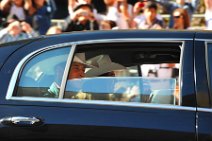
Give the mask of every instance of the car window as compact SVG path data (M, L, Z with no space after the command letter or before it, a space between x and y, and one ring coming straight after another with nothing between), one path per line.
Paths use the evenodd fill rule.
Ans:
M181 96L179 87L181 66L180 58L182 53L181 51L182 43L150 43L104 43L84 45L78 45L74 51L73 58L68 62L67 62L70 51L70 48L64 48L54 49L39 53L30 58L22 68L19 77L16 87L17 92L12 95L14 96L19 97L33 97L52 98L70 100L86 100L98 102L99 101L120 102L143 103L177 105L181 105ZM64 68L69 66L71 68ZM66 80L62 80L63 77Z
M64 70L68 56L70 49L71 48L61 48L59 49L49 50L45 52L43 52L30 59L23 68L21 73L19 82L17 88L17 92L15 96L19 96L42 97L53 97L55 98L59 96L53 94L55 93L49 92L49 88L50 88L53 82L57 83L57 87L60 87ZM58 89L54 89L55 92Z
M180 105L179 75L180 68L181 47L181 43L166 44L164 43L159 47L154 43L147 43L139 45L134 43L130 44L122 44L98 44L103 48L95 48L99 45L91 46L93 45L84 45L79 47L76 51L69 72L68 79L66 84L64 98L67 99L78 100L103 101L123 102L146 103L164 104L175 105Z

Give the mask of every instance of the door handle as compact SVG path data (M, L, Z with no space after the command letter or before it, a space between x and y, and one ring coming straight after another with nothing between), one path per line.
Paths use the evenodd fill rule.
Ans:
M9 117L0 119L0 123L4 125L15 126L38 126L42 124L44 122L40 121L42 120L35 117L28 117L18 116L16 117Z

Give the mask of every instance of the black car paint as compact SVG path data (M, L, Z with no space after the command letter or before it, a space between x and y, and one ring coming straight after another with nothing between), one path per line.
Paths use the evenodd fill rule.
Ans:
M206 68L204 63L205 53L203 49L204 47L204 40L196 42L194 38L206 39L210 39L211 33L197 33L189 31L185 32L167 31L112 31L110 32L94 32L86 33L82 32L73 34L67 34L50 36L46 36L29 42L23 41L13 49L8 49L8 53L3 55L8 59L0 60L4 64L0 73L1 86L0 105L0 118L16 116L32 116L40 118L43 122L43 124L34 128L30 127L25 127L23 128L4 125L0 125L0 137L4 139L41 139L66 139L99 140L156 140L193 141L197 140L202 141L207 141L211 140L212 127L210 123L212 122L212 114L209 112L199 112L198 107L205 108L210 108L211 104L209 99L208 82L207 77L201 74L206 74ZM44 47L56 44L81 41L92 40L123 39L128 39L130 38L136 38L158 40L158 39L178 41L185 41L185 51L183 63L183 72L182 76L183 82L182 88L183 100L182 102L183 106L193 107L197 107L197 112L196 111L169 109L157 109L149 108L105 105L85 104L69 103L43 102L27 101L5 100L6 95L11 76L18 62L29 53ZM198 102L203 98L207 102L203 104ZM1 47L0 49L1 54L3 53ZM13 48L9 44L9 48Z

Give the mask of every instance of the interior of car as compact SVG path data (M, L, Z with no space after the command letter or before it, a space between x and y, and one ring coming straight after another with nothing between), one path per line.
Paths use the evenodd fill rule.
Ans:
M70 87L66 86L64 97L66 99L70 99L74 100L74 98L70 98L78 92L89 93L89 98L86 100L94 100L132 102L146 103L163 104L179 105L180 94L179 89L179 79L180 60L182 53L182 43L170 42L171 43L141 42L131 42L123 43L117 42L119 43L102 43L78 45L75 50L75 54L80 53L84 53L87 61L93 64L92 59L96 61L103 57L109 59L114 64L122 66L113 70L108 70L105 64L103 68L100 66L86 68L85 77L77 80L71 80L72 85ZM53 53L55 54L45 58L37 56L37 62L32 63L30 67L23 66L18 87L17 92L14 96L25 97L23 96L34 97L51 97L58 98L58 96L46 95L49 91L49 88L54 81L52 77L56 75L54 67L60 63L66 61L68 55L58 57L58 53ZM40 72L42 72L38 78L34 77L28 78L25 77L27 73L35 73L38 67L40 68ZM115 73L113 76L98 74L95 71L100 69L108 73L110 71ZM74 83L79 83L83 83L80 88L74 88ZM51 58L56 59L51 65ZM94 73L88 73L95 69ZM60 85L58 85L58 92L60 89ZM61 76L60 84L62 80L62 74ZM33 57L30 61L33 62Z

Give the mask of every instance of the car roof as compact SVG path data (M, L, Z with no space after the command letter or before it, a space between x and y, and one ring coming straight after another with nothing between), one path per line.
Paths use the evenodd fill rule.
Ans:
M208 31L192 31L186 30L182 31L174 30L111 30L109 31L84 31L70 32L54 35L49 35L41 36L34 38L24 40L13 42L2 44L0 46L0 69L9 56L14 52L22 47L30 50L29 52L48 46L56 45L58 44L74 42L79 43L79 42L83 43L83 41L95 41L93 42L94 44L96 40L100 40L104 41L109 40L114 40L123 39L121 40L130 39L138 39L146 40L151 42L151 40L172 41L193 40L196 33L198 38L205 38L210 39L212 34L212 32Z
M18 49L28 44L29 44L34 41L38 40L40 38L33 38L29 39L23 40L12 42L11 42L0 44L0 71L4 63L9 57L12 53L13 53Z
M55 35L45 36L45 38L52 38L60 36L67 37L73 37L69 39L71 40L69 41L75 41L99 39L109 39L128 38L165 38L182 39L193 40L194 34L197 32L193 31L189 31L181 30L183 31L175 30L100 30L96 31L79 31L63 33L58 35Z

